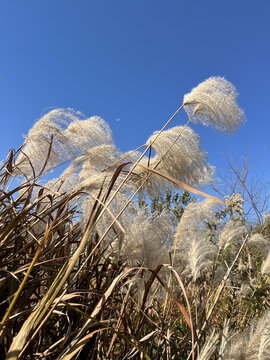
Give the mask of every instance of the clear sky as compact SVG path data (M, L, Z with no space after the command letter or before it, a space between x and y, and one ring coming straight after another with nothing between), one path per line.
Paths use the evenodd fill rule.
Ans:
M252 160L260 159L256 167L257 174L269 179L270 131L269 112L270 90L270 0L200 0L194 1L166 0L9 0L0 2L0 102L1 129L0 134L0 158L4 158L10 148L19 146L22 142L22 134L26 134L34 121L49 110L56 107L68 107L81 111L87 116L98 115L104 118L112 128L116 145L123 151L132 149L144 143L151 134L162 126L169 117L182 103L183 96L199 83L211 76L223 76L235 85L239 93L239 104L244 109L248 122L234 136L226 136L209 128L193 126L203 140L202 146L209 154L209 162L220 170L224 167L224 151L239 158L247 144ZM186 119L184 112L175 119L172 125L183 124Z

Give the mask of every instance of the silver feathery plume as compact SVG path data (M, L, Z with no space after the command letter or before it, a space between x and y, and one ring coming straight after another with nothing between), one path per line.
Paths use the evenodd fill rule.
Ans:
M270 356L270 312L268 311L262 318L258 320L253 322L248 329L237 335L233 339L227 347L225 353L224 360L237 360L241 359L250 360L269 360Z
M206 220L213 224L213 215L216 204L212 201L207 199L199 203L191 203L187 206L179 223L176 233L174 246L176 255L175 259L176 267L178 262L181 267L185 269L184 273L187 274L192 275L194 281L202 275L203 270L207 269L213 263L213 257L217 250L217 248L208 240L205 225Z
M188 116L191 117L194 122L199 122L206 126L211 125L218 129L227 133L233 133L246 121L243 110L240 109L236 101L237 95L236 89L232 84L221 77L210 77L210 78L201 83L189 93L185 95L183 103Z
M71 161L93 147L100 145L113 145L112 135L109 127L104 120L98 117L92 117L85 120L82 114L69 109L55 109L45 115L31 128L25 141L23 149L17 159L14 172L25 176L29 178L33 177L33 171L37 175L46 163L45 171L51 170L62 163Z

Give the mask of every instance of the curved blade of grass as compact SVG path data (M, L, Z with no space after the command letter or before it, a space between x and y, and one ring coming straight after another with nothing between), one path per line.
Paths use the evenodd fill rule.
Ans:
M70 274L77 262L81 254L84 250L90 236L99 212L102 207L101 204L98 208L99 198L101 194L102 190L101 188L96 201L94 205L90 216L88 222L86 229L79 245L77 249L72 257L68 262L64 275L59 284L56 288L50 299L41 313L37 321L41 320L44 315L58 294L65 283ZM111 191L115 182L120 174L123 168L127 164L121 164L116 170L112 177L108 188L107 193L103 202L105 202Z
M10 314L16 303L29 276L38 258L48 239L50 233L52 229L59 217L63 210L63 208L60 208L45 235L42 241L38 247L30 265L28 268L23 280L20 285L19 288L15 294L14 298L13 298L11 303L0 324L0 330L4 329L5 324L8 319Z
M195 335L197 339L197 337L195 331L194 333L193 320L192 322L191 308L184 285L179 275L175 269L170 265L163 265L165 266L172 271L176 278L179 285L183 292L184 297L186 302L189 314L190 321L190 325L192 341L192 350L191 354L193 360L194 359L195 341Z
M14 150L12 149L11 148L9 158L6 164L6 167L5 178L2 190L0 194L0 198L1 197L7 185L9 179L11 175L12 169L12 165L14 154Z
M137 165L143 168L144 168L150 172L154 173L170 181L184 189L195 194L200 195L204 197L208 198L212 200L220 203L224 205L226 204L225 201L213 196L198 190L190 186L185 184L182 182L164 174L156 170L150 168L146 166L139 163Z
M186 322L192 331L193 329L192 323L190 315L182 304L181 304L173 293L161 279L158 275L159 274L155 274L156 277L161 284L170 296L182 314ZM151 269L150 271L152 271Z
M17 336L14 338L8 353L7 360L15 360L18 356L23 348L31 331L36 328L61 290L78 260L82 252L83 252L91 234L98 213L101 206L98 209L98 202L96 201L94 205L85 230L79 245L73 256L69 259L68 263L63 266L60 272L48 291L31 315L28 318L23 325ZM106 196L108 196L113 187L114 183L122 170L123 166L121 165L116 171L111 180L108 191ZM76 193L69 196L65 201L63 205L59 210L59 214L61 213L68 202L78 194ZM44 244L40 250L38 255L44 246L46 242L44 240ZM49 230L53 227L52 223ZM101 189L98 197L101 195ZM57 215L54 221L55 224ZM46 239L47 241L48 235ZM37 260L37 256L35 260Z
M91 339L93 335L99 332L104 331L109 329L111 328L107 327L105 328L97 329L88 334L81 339L79 343L77 343L77 345L64 356L63 360L71 360L76 354L77 353L83 348L85 344L87 344L90 339Z
M156 267L156 269L152 270L152 273L149 278L146 284L145 285L145 289L143 297L140 311L137 323L137 332L138 332L142 324L143 316L143 312L148 295L153 282L154 282L155 279L157 274L161 269L164 266L161 264Z
M100 300L94 309L91 314L91 318L95 318L97 316L112 293L114 289L120 281L129 275L136 268L131 268L129 269L128 269L124 272L118 275L112 282L112 283ZM77 347L77 343L81 342L82 337L88 329L91 324L93 320L92 319L88 319L75 337L66 351L57 359L61 360L65 360L65 355L72 351Z
M118 331L120 327L122 320L123 315L126 307L130 292L131 288L131 287L129 284L128 290L123 301L120 312L116 327L116 331ZM110 343L109 348L106 354L107 357L109 357L109 355L116 339L117 337L117 333L114 333L114 334Z
M30 333L37 323L44 307L47 309L47 305L48 307L54 299L50 302L50 297L54 288L59 284L59 280L64 273L65 275L66 266L64 265L48 291L48 293L43 297L41 301L29 316L23 325L16 337L14 337L7 356L7 360L13 360L17 359L19 354L23 347ZM38 248L22 282L10 306L1 323L2 328L8 318L10 313L16 302L28 277L36 262L40 253L44 247L46 243L50 233L53 227L59 218L63 211L65 207L67 202L78 194L74 194L67 198L59 209L57 213Z
M156 277L163 287L164 287L168 294L179 309L188 325L190 327L192 338L192 355L194 360L194 331L192 319L191 314L191 309L188 298L186 293L185 288L178 274L175 270L171 265L163 264L159 264L155 270L147 269L152 272L150 277L145 286L145 290L144 294L140 313L137 324L137 328L140 329L143 320L142 316L145 303L151 286ZM160 278L158 274L162 267L166 267L171 270L174 274L180 287L183 292L186 303L188 308L188 313L185 308L177 299L171 290L164 283Z
M140 349L138 345L137 345L121 333L117 331L111 327L107 327L105 328L97 329L89 334L88 334L81 339L77 344L77 345L74 349L69 351L63 358L63 360L70 360L84 347L94 334L106 330L111 330L120 337L122 338L130 344L137 350L135 351L140 351ZM140 339L140 343L146 341L153 336L156 331L154 331L149 334L144 337L145 338ZM144 358L147 360L151 360L151 359L147 354L143 353Z

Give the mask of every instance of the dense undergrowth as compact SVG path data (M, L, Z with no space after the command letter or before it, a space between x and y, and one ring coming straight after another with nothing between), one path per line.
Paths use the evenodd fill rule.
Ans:
M206 153L200 148L198 135L188 126L194 120L229 133L234 132L246 119L236 103L236 92L233 86L222 78L210 78L186 95L183 104L159 133L155 132L142 148L123 154L115 147L109 127L103 120L97 117L86 119L71 110L56 109L47 114L34 125L20 150L10 152L0 171L0 304L1 326L0 359L174 359L265 360L270 358L270 314L269 310L270 270L270 223L267 216L262 222L247 226L243 210L244 205L239 193L220 200L197 189L212 181L214 170L206 161ZM186 125L166 129L183 106L190 118ZM67 167L59 176L46 182L48 173L64 163ZM198 202L189 193L204 195L206 199Z

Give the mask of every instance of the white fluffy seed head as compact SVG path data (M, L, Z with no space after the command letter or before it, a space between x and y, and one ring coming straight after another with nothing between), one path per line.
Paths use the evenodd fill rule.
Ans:
M187 237L191 237L195 234L200 237L205 237L205 222L208 221L212 223L214 220L214 213L218 205L214 201L206 199L201 202L197 202L188 204L182 216L177 228L175 239L175 247L177 248L181 243L185 243Z
M216 349L219 341L219 334L215 334L214 330L211 335L208 337L203 346L198 357L197 356L197 360L210 360L212 355Z
M250 326L242 332L234 335L236 336L231 336L231 340L229 342L226 346L222 359L227 360L237 360L241 359L250 360L268 360L270 357L270 313L268 310L261 319L252 322Z
M51 170L60 164L64 162L73 160L81 154L95 146L104 145L113 145L112 135L109 127L104 120L95 116L85 120L82 114L69 109L55 109L43 116L30 130L25 142L23 150L17 158L14 172L24 175L29 178L40 172L46 162L45 171Z
M193 281L195 281L201 276L203 271L211 265L213 261L213 256L217 249L209 240L206 229L205 222L213 223L214 213L216 205L213 201L207 199L199 203L191 203L187 206L179 223L176 233L174 246L176 254L176 263L180 264L180 267L185 268L184 274L192 275Z
M189 117L193 115L193 122L199 122L206 126L211 125L218 129L227 133L233 133L238 130L239 126L243 124L246 121L243 110L240 109L236 101L237 95L236 89L232 84L221 77L211 77L198 85L189 93L185 95L183 103L186 111Z
M110 128L106 122L101 118L97 116L94 116L84 120L79 121L78 119L74 121L69 125L65 131L65 135L69 140L72 144L74 148L79 149L79 151L86 151L90 148L95 147L101 145L112 145L113 141L112 134Z
M199 136L190 128L181 126L177 126L168 130L164 131L156 138L157 132L154 133L147 141L146 145L151 145L152 154L153 156L149 158L146 157L140 162L144 165L154 168L164 174L181 181L189 185L200 184L210 181L213 175L213 168L209 166L206 160L208 155L201 149ZM157 187L161 188L165 191L169 190L173 185L156 174L151 176L145 187L148 193L157 193L158 191ZM145 178L149 174L147 170L143 169L138 166L134 172L138 177L138 181ZM168 152L167 151L173 143L173 145Z
M81 171L79 175L80 179L84 180L93 175L101 172L105 169L112 165L116 160L120 158L121 152L113 145L101 144L103 145L96 146L88 150L84 155L84 160ZM114 166L110 171L116 170Z
M181 126L177 126L161 133L155 142L151 146L157 154L150 161L150 165L158 163L174 141L177 140L161 162L157 169L162 170L167 174L173 177L188 183L189 184L199 182L198 173L207 165L206 161L207 155L200 147L200 137L190 128L185 128ZM146 144L150 145L157 134L155 132L148 140ZM177 139L179 134L181 134L179 138Z
M122 245L121 252L123 258L127 259L130 265L139 265L149 267L153 269L158 265L164 263L169 263L169 252L172 246L174 234L174 225L172 215L163 211L161 214L150 217L141 209L131 220L130 224Z
M250 247L254 247L254 246L259 248L261 253L265 256L268 252L270 247L270 242L267 238L262 235L258 233L254 234L248 239L247 245Z
M261 271L261 273L265 275L265 274L269 274L270 272L270 249L266 258L262 264Z
M233 243L239 242L242 238L244 233L245 233L245 226L244 226L239 222L232 220L231 220L224 226L219 236L218 241L218 245L220 250L224 249L228 246Z

